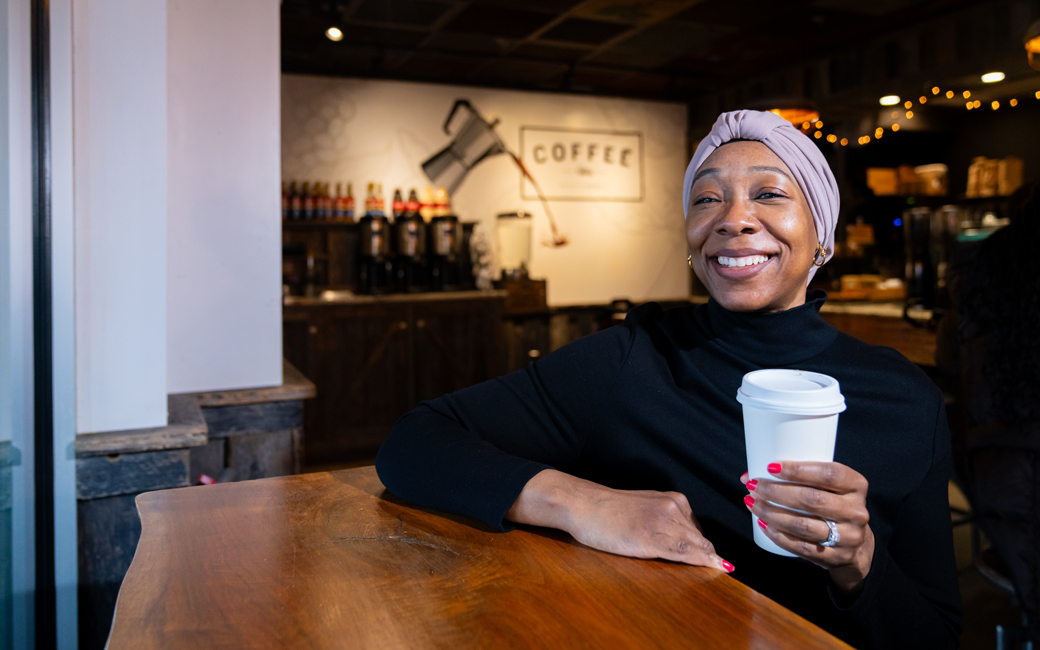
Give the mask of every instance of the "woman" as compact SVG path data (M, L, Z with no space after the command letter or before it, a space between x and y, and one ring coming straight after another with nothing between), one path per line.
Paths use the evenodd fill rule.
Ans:
M733 576L859 648L955 647L959 633L959 599L948 510L949 442L941 395L928 379L895 351L869 346L836 331L817 315L826 293L806 293L807 280L832 250L838 203L836 183L823 156L808 138L772 113L744 111L723 114L693 155L683 187L690 263L712 296L707 305L663 311L654 303L633 310L623 325L577 340L528 369L427 402L400 420L376 459L380 478L394 494L428 506L473 516L503 530L512 522L559 528L590 547L622 555L670 560L735 572ZM747 481L741 406L734 400L744 373L763 368L797 368L837 377L849 408L841 415L834 463L775 461L775 480ZM760 550L752 541L750 511L760 517L770 538L799 557L785 558ZM769 505L766 501L806 511L800 515Z

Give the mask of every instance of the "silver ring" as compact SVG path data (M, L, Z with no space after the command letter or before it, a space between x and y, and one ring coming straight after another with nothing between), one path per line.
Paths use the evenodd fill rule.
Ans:
M824 547L833 547L840 542L840 535L837 528L837 524L833 521L824 519L823 521L827 524L829 531L827 539L818 545Z

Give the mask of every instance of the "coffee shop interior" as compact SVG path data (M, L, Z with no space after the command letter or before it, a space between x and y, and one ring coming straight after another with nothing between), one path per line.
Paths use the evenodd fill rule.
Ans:
M1040 180L1040 0L796 0L221 0L7 0L2 9L0 231L0 648L205 647L327 647L319 632L369 617L392 629L376 600L347 613L322 586L300 603L292 629L257 623L268 641L252 643L227 604L204 606L195 598L222 590L221 569L192 570L172 539L184 533L250 576L249 551L217 544L235 533L232 516L202 520L191 532L159 519L208 497L221 512L253 513L232 503L258 485L267 503L292 501L268 491L285 477L379 494L371 465L396 421L421 402L526 368L580 338L617 326L639 305L655 301L667 310L708 303L708 292L689 266L682 201L685 166L722 111L774 111L815 143L832 169L841 197L833 254L810 281L829 295L819 314L843 333L899 351L943 390L957 466L948 488L963 612L962 648L1024 648L1040 617L1033 448L1016 451L1031 469L1006 474L1000 493L1025 495L1026 506L1002 507L992 489L975 485L961 377L970 370L943 362L943 325L956 306L955 277L990 236L1009 226L1024 189ZM336 539L399 539L417 553L441 547L407 537L409 510L396 533L365 532ZM438 645L436 637L354 636L373 648ZM741 620L753 636L725 647L789 647L754 642L758 610ZM150 606L147 575L170 582ZM1036 276L1009 278L1036 300ZM398 502L386 492L372 508L396 512ZM177 573L206 576L194 585L174 580ZM274 586L244 579L254 594ZM804 647L843 647L818 638Z

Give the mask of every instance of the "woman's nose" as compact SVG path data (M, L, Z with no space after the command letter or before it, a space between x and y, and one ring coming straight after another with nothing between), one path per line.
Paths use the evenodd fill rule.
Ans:
M715 226L715 231L719 234L733 236L740 234L753 234L760 229L761 225L751 212L745 201L736 200L727 202L724 212L719 216Z

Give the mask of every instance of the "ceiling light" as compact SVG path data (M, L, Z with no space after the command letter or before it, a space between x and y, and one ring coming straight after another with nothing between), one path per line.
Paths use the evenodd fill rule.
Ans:
M892 106L900 103L901 100L899 96L893 95L889 95L880 98L880 104L884 106Z
M1026 50L1030 67L1040 71L1040 19L1031 25L1027 30L1024 39L1024 46Z
M810 106L800 107L795 104L789 104L787 108L775 108L767 109L771 112L778 115L789 122L796 127L800 125L803 129L808 130L813 122L819 117L819 112Z
M343 32L339 28L335 26L331 26L326 30L325 34L328 39L335 42L340 42L343 38Z
M1005 79L1005 74L1002 72L992 72L981 75L981 80L985 83L993 83L1001 81Z

